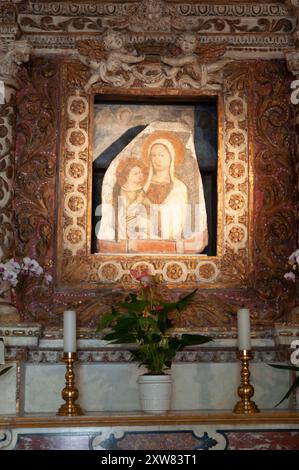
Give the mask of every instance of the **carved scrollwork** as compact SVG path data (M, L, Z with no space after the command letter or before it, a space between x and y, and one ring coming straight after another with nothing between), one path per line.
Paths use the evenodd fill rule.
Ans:
M295 156L292 123L293 118L292 111L289 105L289 88L290 78L280 62L272 62L268 68L262 62L253 71L253 80L254 100L252 109L255 109L256 116L254 129L255 155L255 169L258 184L255 189L255 197L256 203L254 217L260 222L254 226L254 251L255 283L256 289L260 296L277 303L278 299L280 307L273 315L269 311L268 315L277 318L283 314L283 306L287 309L288 301L288 295L283 276L287 269L286 262L290 253L295 246L295 240L293 235L296 231L295 222L296 218L295 209Z
M53 253L53 233L55 182L57 146L56 136L58 121L58 90L59 76L58 67L52 62L46 60L36 59L28 69L23 68L19 74L20 88L17 98L19 113L17 125L16 177L15 194L16 242L16 250L18 255L36 257L42 265L51 265ZM30 320L34 318L45 321L49 315L49 305L51 305L52 293L50 289L42 290L34 278L29 278L22 286L22 295L17 299L24 318Z
M174 31L192 31L204 33L278 33L291 32L294 28L294 23L289 16L287 9L280 5L266 4L261 6L246 4L226 5L224 0L219 0L216 5L207 3L192 4L180 4L156 0L144 0L140 2L128 2L120 4L111 3L99 4L92 2L82 4L73 2L72 7L68 5L48 2L46 7L43 2L35 2L34 6L28 5L23 7L20 16L20 26L24 32L71 32L75 31L102 32L108 28L114 28L118 30L126 30L133 33L150 33L157 32L170 33Z
M14 110L15 98L13 93L11 93L8 101L4 104L0 106L0 207L1 211L0 220L0 259L6 258L8 256L12 253L13 240L12 213L13 215L12 198L12 179L14 171L13 164L13 142L14 136L12 126L14 122Z

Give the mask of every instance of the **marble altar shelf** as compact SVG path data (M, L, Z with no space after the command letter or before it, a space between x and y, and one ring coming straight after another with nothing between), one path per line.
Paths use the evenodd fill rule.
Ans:
M161 415L153 415L140 412L89 413L84 416L76 417L58 417L52 414L26 414L22 416L0 416L0 449L7 450L56 450L61 449L70 450L74 449L83 450L221 450L251 449L266 450L299 450L299 413L286 411L264 411L255 415L236 415L230 412L214 411L191 411L190 412L176 411Z
M133 412L120 411L116 412L109 412L87 413L83 416L69 417L57 416L51 413L26 413L22 415L0 415L0 427L2 428L7 426L12 428L17 427L28 428L35 427L83 427L125 425L125 426L146 425L170 425L197 424L212 424L216 425L223 424L241 425L248 424L273 424L277 425L284 424L299 424L299 410L295 410L291 411L287 410L263 410L259 413L251 415L239 415L231 412L210 410L198 411L194 410L184 411L177 410L168 412L164 414L152 414L139 411Z

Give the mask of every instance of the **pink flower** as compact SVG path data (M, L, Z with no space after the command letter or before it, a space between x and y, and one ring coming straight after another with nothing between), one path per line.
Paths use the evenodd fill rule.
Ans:
M163 310L163 306L161 305L156 305L152 308L154 309L152 310L159 311Z
M137 280L141 282L144 286L145 287L147 287L153 283L153 277L149 272L148 270L142 271L139 275L139 273L136 269L134 270L130 270L131 275Z

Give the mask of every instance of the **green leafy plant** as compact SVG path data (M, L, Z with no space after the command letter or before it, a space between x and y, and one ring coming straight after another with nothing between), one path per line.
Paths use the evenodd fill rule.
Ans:
M283 401L290 397L290 396L299 386L299 376L297 376L293 382L291 386L287 392L283 397L275 406L276 407L280 405ZM270 366L275 368L280 369L286 370L299 372L299 367L298 367L294 365L285 365L273 364L269 364Z
M132 360L146 367L150 375L162 375L170 368L177 351L181 350L188 346L202 344L213 340L209 337L197 334L184 334L180 335L174 333L174 325L183 311L188 305L195 294L196 290L184 296L175 302L165 302L159 294L159 286L157 280L147 272L142 272L139 276L136 271L131 271L132 276L140 283L137 292L131 293L115 309L113 305L111 312L103 316L99 323L97 331L110 327L111 331L102 338L114 344L134 344L134 348L130 349Z

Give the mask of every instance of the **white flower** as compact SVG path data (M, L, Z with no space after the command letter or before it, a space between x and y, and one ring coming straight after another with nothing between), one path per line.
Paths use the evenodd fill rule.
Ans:
M18 277L23 275L28 276L38 276L42 275L44 271L37 261L28 257L24 257L21 264L13 259L13 258L4 263L0 263L0 281L4 281L9 283L14 288L18 283ZM44 285L49 285L52 281L52 276L49 274L44 274ZM0 295L4 293L0 290Z
M0 276L4 275L3 274L6 270L5 265L2 263L0 263Z
M299 265L298 259L299 261L299 249L298 249L292 253L289 257L289 264L292 264L293 265L296 261Z
M295 274L292 272L287 272L289 273L285 273L284 276L285 279L290 280L293 282L295 282Z
M10 272L14 272L18 274L19 273L21 269L20 264L13 259L10 259L10 260L6 262L4 266L5 266L5 270L9 271Z
M36 260L32 259L28 257L24 257L26 258L23 258L23 266L22 266L24 270L30 271L30 272L39 276L40 275L43 273L43 269Z
M8 270L3 273L3 279L4 281L8 281L12 286L16 286L18 282L17 275L17 273L12 271L8 271Z

